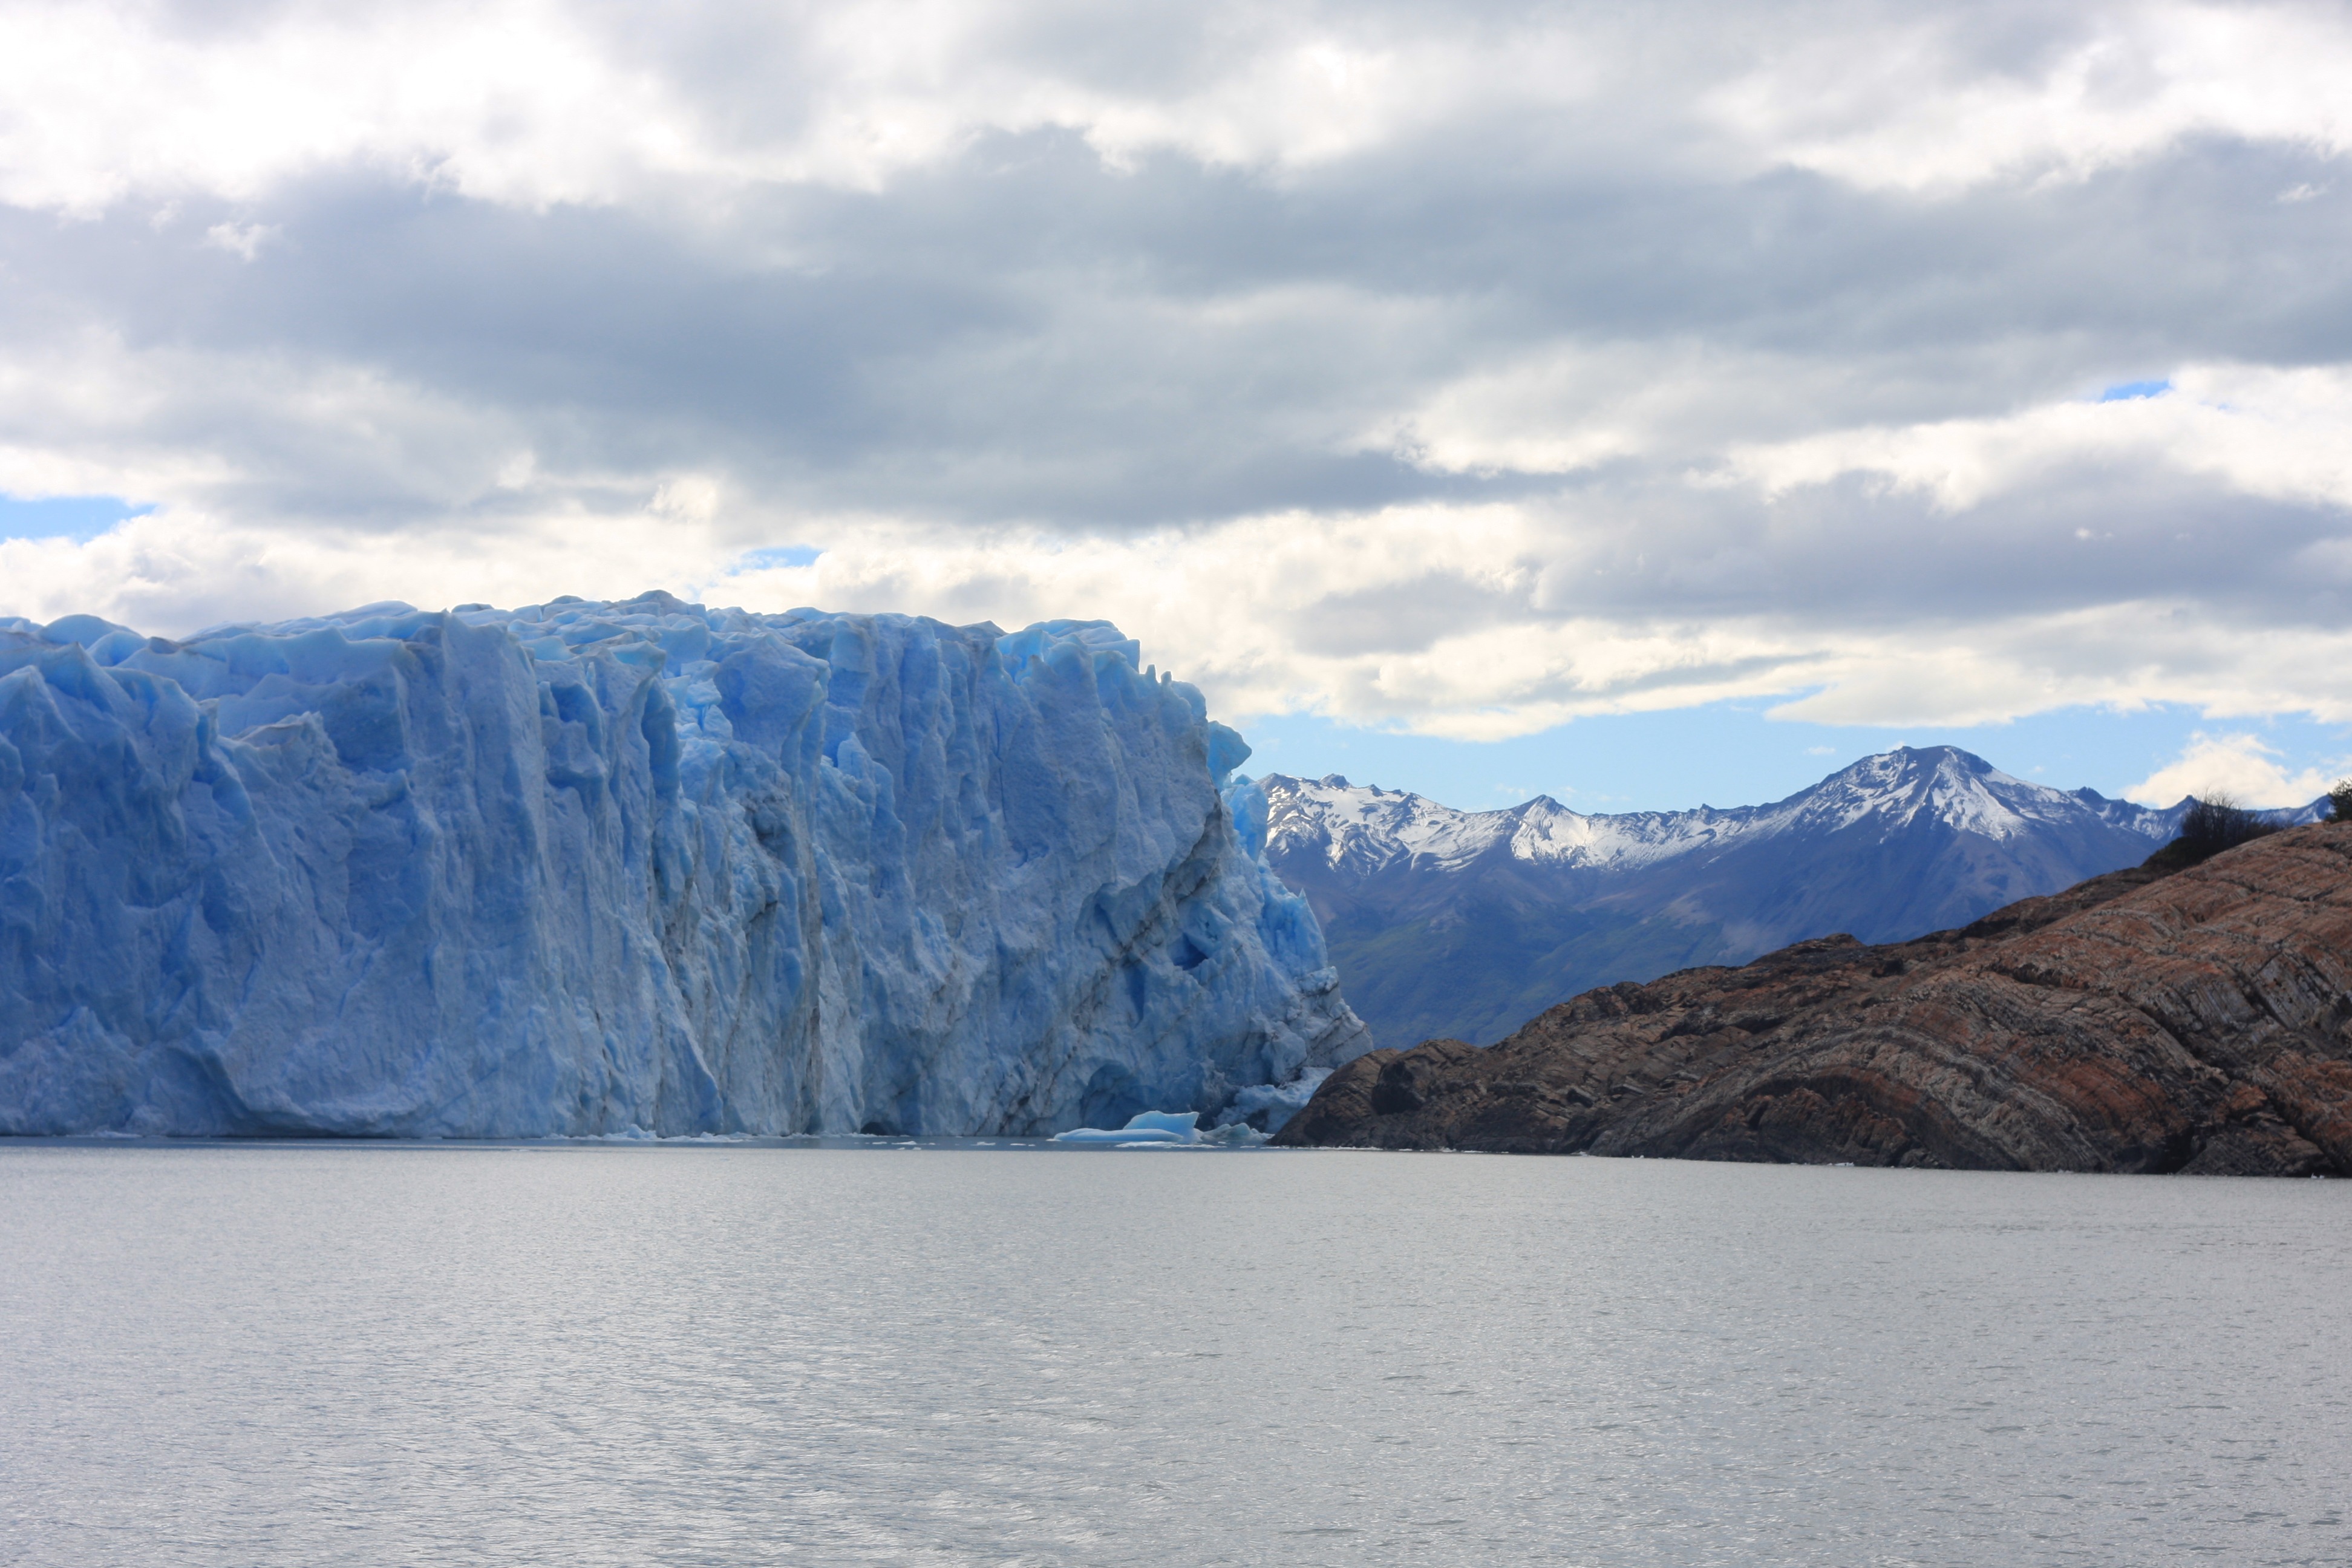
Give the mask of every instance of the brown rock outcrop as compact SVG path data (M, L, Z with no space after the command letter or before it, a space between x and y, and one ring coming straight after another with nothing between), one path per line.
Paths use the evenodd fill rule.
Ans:
M2323 825L2281 832L2172 875L2140 867L2010 906L1968 927L1884 947L1835 936L1793 945L1738 969L1706 968L1585 992L1486 1050L1446 1039L1369 1054L1336 1072L1284 1130L1278 1142L1988 1169L2295 1175L2352 1173L2352 826Z

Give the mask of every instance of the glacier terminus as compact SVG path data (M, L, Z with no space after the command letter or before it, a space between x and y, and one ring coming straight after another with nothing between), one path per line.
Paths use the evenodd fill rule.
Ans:
M654 593L630 601L421 612L401 604L163 640L90 616L0 620L0 1133L449 1137L841 1132L1034 1134L1160 1110L1265 1123L1371 1042L1339 993L1314 914L1265 865L1266 798L1235 771L1248 749L1189 686L1140 667L1139 647L1105 622L1053 621L1011 634L903 616L711 610Z

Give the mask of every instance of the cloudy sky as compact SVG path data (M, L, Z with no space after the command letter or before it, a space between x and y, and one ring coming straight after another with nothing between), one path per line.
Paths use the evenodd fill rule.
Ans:
M2352 759L2352 10L2340 5L1314 5L824 4L72 4L0 6L0 614L95 612L157 633L396 597L423 605L667 589L718 604L921 611L953 620L1111 617L1260 741L1262 764L1420 787L1474 806L1541 788L1585 807L1765 798L1893 740L1960 740L2017 773L2164 798L2215 783L2263 798L2305 798Z

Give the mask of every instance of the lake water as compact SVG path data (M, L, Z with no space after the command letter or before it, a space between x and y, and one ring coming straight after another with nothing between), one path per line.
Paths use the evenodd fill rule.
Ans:
M1999 1175L1358 1152L1108 1152L963 1147L25 1146L0 1147L0 1562L32 1564L744 1563L2120 1564L2352 1563L2352 1184Z

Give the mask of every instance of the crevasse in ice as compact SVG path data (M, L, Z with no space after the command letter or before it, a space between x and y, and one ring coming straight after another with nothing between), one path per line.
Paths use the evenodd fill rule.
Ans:
M83 616L43 626L0 618L0 1131L437 1136L835 1131L1031 1134L1185 1106L1213 1121L1360 1052L1370 1043L1339 994L1313 915L1264 865L1265 798L1233 773L1248 751L1187 686L1139 668L1139 648L1104 622L1051 622L1012 634L907 616L711 611L652 594L631 601L426 613L396 605L164 641Z

